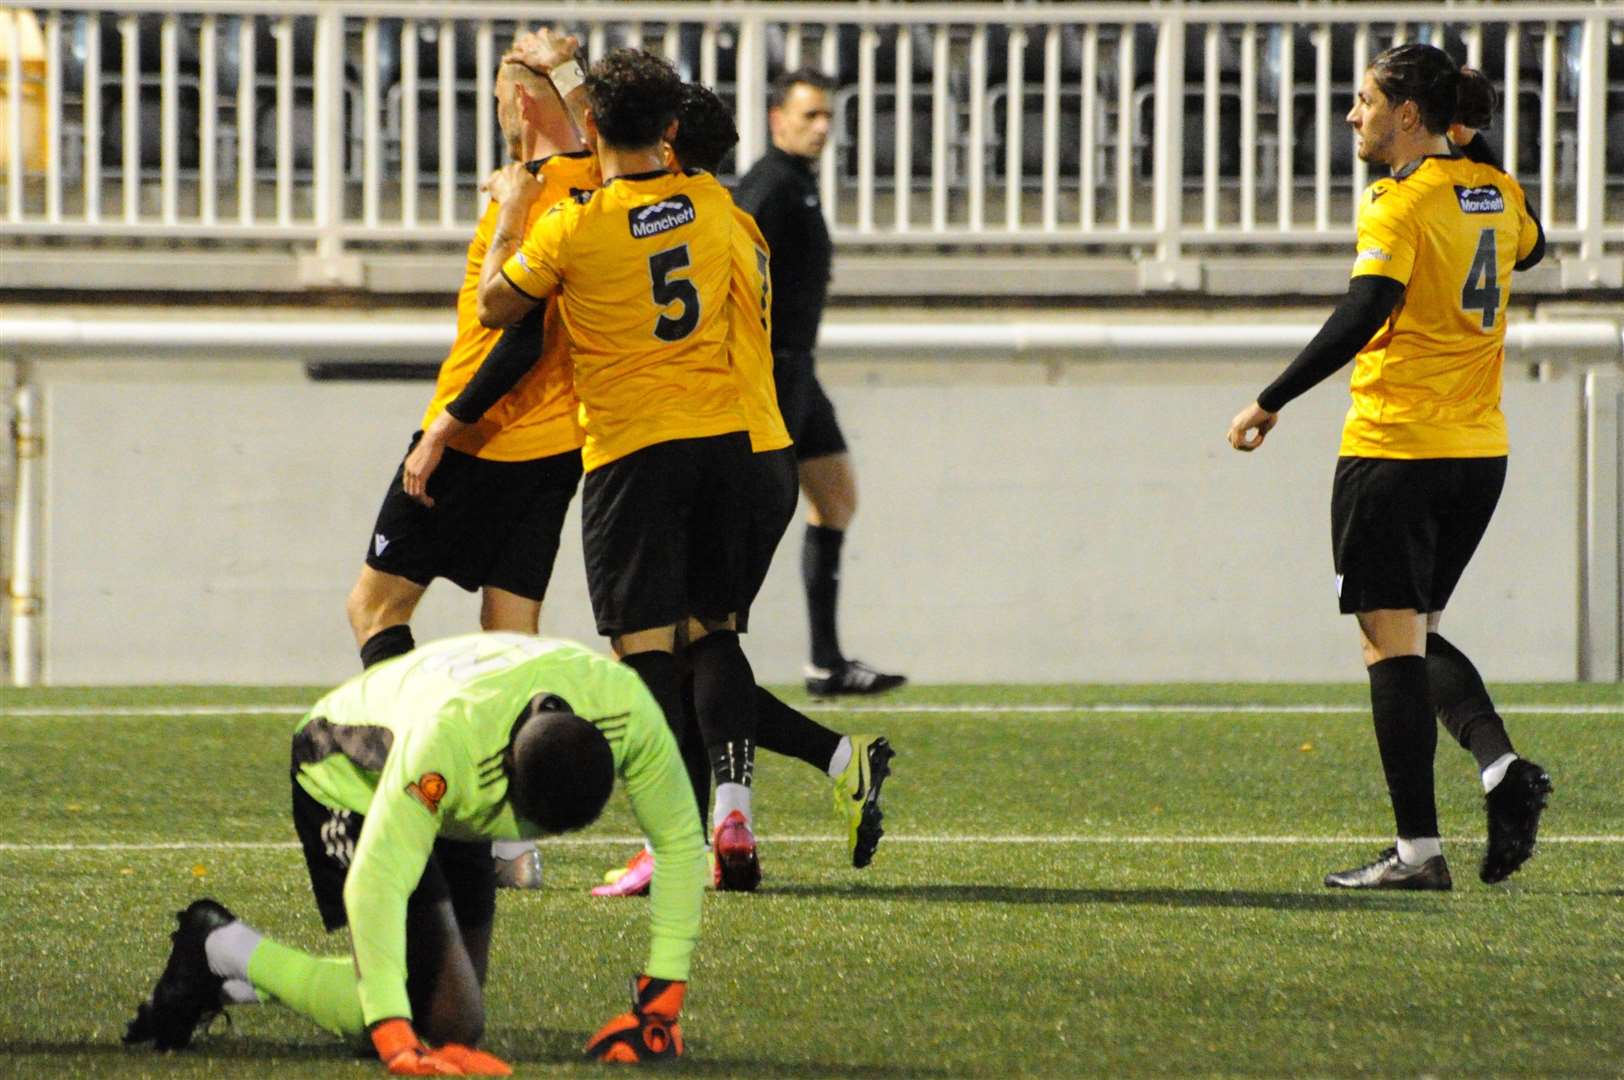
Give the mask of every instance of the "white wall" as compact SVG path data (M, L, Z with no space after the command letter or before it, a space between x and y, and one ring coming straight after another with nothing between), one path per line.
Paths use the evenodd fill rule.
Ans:
M1222 440L1229 418L1255 395L1277 365L825 364L825 376L858 461L862 507L847 546L840 618L847 651L925 681L1334 680L1360 677L1354 626L1336 613L1329 553L1328 499L1345 384L1328 384L1290 407L1262 452L1239 456ZM46 678L56 684L210 682L327 683L359 668L342 609L380 499L429 392L426 384L312 385L295 364L60 364L37 367L47 400ZM1572 679L1576 668L1579 397L1572 378L1533 384L1509 371L1506 397L1514 448L1506 498L1451 608L1445 629L1495 679ZM787 537L757 610L747 648L764 682L796 679L805 650L797 523ZM572 512L544 616L544 630L594 642L579 553L578 516ZM419 640L472 628L478 601L443 581L432 588L417 622Z

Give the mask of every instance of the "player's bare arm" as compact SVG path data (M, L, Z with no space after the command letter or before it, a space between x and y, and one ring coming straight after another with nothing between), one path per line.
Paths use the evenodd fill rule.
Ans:
M478 318L483 325L493 328L511 326L531 310L539 301L515 289L502 274L502 266L520 248L530 211L541 192L543 186L522 163L513 163L495 172L487 182L490 193L501 209L482 268L478 299Z

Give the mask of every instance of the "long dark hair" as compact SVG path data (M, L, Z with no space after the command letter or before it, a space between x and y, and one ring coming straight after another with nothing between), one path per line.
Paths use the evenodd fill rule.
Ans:
M1408 100L1417 104L1423 126L1435 135L1445 134L1457 115L1462 79L1462 69L1442 50L1434 46L1414 43L1392 47L1371 60L1369 68L1377 86L1395 107Z

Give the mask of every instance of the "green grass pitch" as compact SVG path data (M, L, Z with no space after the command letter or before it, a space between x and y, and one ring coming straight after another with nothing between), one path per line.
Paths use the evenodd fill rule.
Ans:
M1620 1075L1624 1067L1624 695L1618 686L1501 687L1514 740L1552 772L1556 788L1537 857L1505 886L1480 885L1481 799L1470 758L1443 735L1438 760L1440 810L1456 891L1428 895L1328 893L1321 875L1375 855L1392 825L1360 686L933 687L815 715L843 731L885 731L899 752L885 794L888 834L869 870L847 866L824 779L802 765L763 756L756 775L765 882L757 895L710 895L685 1018L690 1055L672 1071L705 1076L880 1077L1203 1075ZM276 938L336 953L348 940L322 936L288 818L286 764L293 711L316 694L282 687L0 691L0 1074L24 1076L286 1077L382 1075L382 1070L281 1008L241 1008L184 1054L125 1050L118 1035L164 963L173 912L198 895L213 895ZM526 1075L612 1074L577 1058L586 1036L625 1004L625 983L646 949L646 902L593 900L584 891L630 851L631 817L618 795L600 825L566 843L544 845L545 889L500 897L488 1000L488 1046Z

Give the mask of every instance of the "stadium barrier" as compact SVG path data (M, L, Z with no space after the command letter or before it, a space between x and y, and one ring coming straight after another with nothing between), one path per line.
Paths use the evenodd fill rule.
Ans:
M1496 138L1546 225L1560 289L1624 288L1624 19L1615 3L1257 5L644 3L572 3L556 14L597 55L618 44L655 47L737 104L741 140L735 161L748 164L765 148L764 89L777 71L813 63L836 77L835 124L820 179L835 240L847 253L925 250L972 257L987 249L1132 258L1139 292L1226 290L1216 255L1260 253L1280 267L1309 254L1344 257L1366 172L1341 121L1366 60L1396 41L1430 41L1487 72L1505 102ZM475 186L502 158L490 92L500 51L532 7L502 2L418 3L395 15L359 0L61 0L34 8L44 40L44 69L13 62L4 67L3 233L18 242L27 280L51 288L73 280L60 248L119 239L138 247L192 241L183 258L199 262L231 252L273 253L295 261L304 287L376 287L371 267L430 251L460 252L478 209ZM24 149L49 132L42 170ZM932 292L929 273L908 273L903 287ZM1071 279L1062 288L1086 293L1089 281Z
M40 316L0 318L0 337L27 377L16 401L15 458L17 481L11 583L11 675L15 685L32 685L48 667L40 656L46 637L40 629L47 599L37 553L57 508L41 504L42 475L46 462L38 393L32 384L49 367L87 358L150 358L163 362L277 357L281 360L439 361L450 341L451 327L447 319L372 320L302 318L258 321L140 320ZM1547 401L1549 428L1539 427L1539 467L1578 477L1568 509L1544 508L1576 522L1576 563L1538 587L1571 591L1570 598L1550 597L1547 606L1572 602L1577 625L1569 660L1573 676L1596 681L1624 681L1624 552L1620 522L1624 500L1624 323L1606 320L1544 322L1514 321L1507 330L1508 363L1516 365L1569 365L1583 372L1579 416ZM1078 321L863 323L844 318L825 324L819 352L827 360L898 357L1033 359L1232 361L1268 354L1289 355L1319 329L1310 323L1261 326L1166 322L1113 325ZM85 464L67 462L52 502L83 485ZM1576 428L1570 457L1563 459L1561 427ZM1334 395L1321 395L1313 409L1332 408ZM1213 404L1202 394L1201 414ZM1041 468L1041 453L1028 464Z

